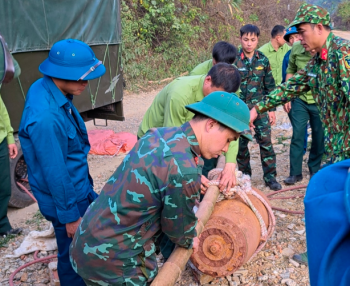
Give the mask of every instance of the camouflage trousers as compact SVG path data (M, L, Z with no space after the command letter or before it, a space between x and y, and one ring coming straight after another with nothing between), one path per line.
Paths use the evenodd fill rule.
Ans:
M259 114L257 118L254 122L255 128L255 138L260 147L260 154L263 171L264 175L263 176L264 181L267 182L274 180L277 174L276 171L276 157L271 141L271 127L269 121L268 112L261 114ZM249 141L247 139L240 137L239 142L239 149L237 157L237 161L239 170L246 174L251 176L252 172L250 164L250 155L249 151L248 146Z

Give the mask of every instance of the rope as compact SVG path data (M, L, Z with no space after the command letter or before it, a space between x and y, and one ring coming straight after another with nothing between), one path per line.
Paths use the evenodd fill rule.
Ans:
M102 77L99 77L97 86L95 95L93 95L93 93L91 91L90 81L88 81L89 88L90 92L90 97L91 101L93 110L95 107L96 100L99 88L100 82ZM109 46L107 43L106 48L103 60L103 64L105 64L105 61L107 53Z
M267 201L259 194L255 190L251 188L231 188L229 192L234 193L240 197L247 206L249 206L257 218L259 222L261 231L260 243L259 243L258 247L248 262L264 247L266 243L268 238L271 237L274 231L276 223L275 217L273 213L272 209ZM268 229L261 215L249 198L248 195L252 195L259 199L265 207L268 213L269 219L269 224ZM210 180L209 185L218 186L219 184L219 180L212 179L217 177L222 171L222 169L216 168L209 172L208 176ZM226 199L222 196L220 196L217 202L222 201L220 200ZM223 192L224 193L226 192L226 188Z
M17 77L18 82L21 90L22 95L24 99L25 101L26 99L26 97L21 84L20 77Z

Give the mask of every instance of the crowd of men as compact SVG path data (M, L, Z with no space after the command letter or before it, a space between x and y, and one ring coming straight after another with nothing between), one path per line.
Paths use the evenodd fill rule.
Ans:
M149 285L157 274L157 250L167 259L176 245L196 251L200 242L194 229L198 221L193 211L194 204L208 188L208 172L214 168L220 155L225 154L226 164L220 176L220 190L236 185L235 168L248 175L252 175L248 143L252 140L251 129L259 146L265 184L272 190L279 191L282 187L276 179L276 157L271 140L271 126L276 123L275 108L282 104L290 119L293 129L290 151L290 176L283 181L288 186L302 180L302 161L309 122L312 132L312 142L308 164L311 179L305 196L305 212L308 252L295 256L298 261L309 265L310 285L350 285L350 266L348 255L350 248L350 150L349 139L350 43L331 33L329 12L317 6L304 4L299 8L294 21L286 28L278 24L271 30L271 41L258 49L260 33L258 26L247 24L240 29L240 48L223 41L215 44L211 59L195 67L189 76L177 78L161 90L146 113L137 133L139 140L104 186L99 196L94 191L87 160L90 147L84 122L73 103L74 96L80 95L87 85L88 80L100 77L105 73L105 67L95 56L90 47L81 41L69 39L56 42L39 68L44 77L32 84L27 95L19 131L19 137L28 169L29 182L42 214L54 226L58 247L58 272L61 285ZM19 229L12 229L7 218L6 211L10 188L8 157L14 158L17 153L6 108L0 97L0 168L0 194L3 198L0 215L0 235L20 233ZM321 161L324 154L328 160L321 170Z

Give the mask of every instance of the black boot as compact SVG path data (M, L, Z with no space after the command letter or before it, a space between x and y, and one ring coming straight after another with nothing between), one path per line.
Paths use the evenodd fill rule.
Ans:
M272 180L268 182L265 182L266 186L267 186L272 190L277 191L282 189L281 183L280 185L276 180Z
M23 229L21 228L15 228L17 229L12 229L8 231L5 233L0 233L0 236L14 235L18 235L18 234L22 233Z
M295 175L297 176L292 175L290 176L284 180L284 183L288 185L293 185L297 182L302 181L303 177L302 175Z

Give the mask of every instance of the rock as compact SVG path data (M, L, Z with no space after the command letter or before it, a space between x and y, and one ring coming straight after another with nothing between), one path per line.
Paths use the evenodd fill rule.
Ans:
M296 282L293 280L289 278L287 279L283 279L281 282L281 284L286 284L288 286L297 286Z
M282 250L282 255L287 257L291 257L293 256L295 252L291 249L290 248L286 248Z
M248 274L248 270L243 269L239 269L232 275L237 276L242 276L240 275L247 276Z
M299 267L299 263L292 259L289 260L289 261L293 266L298 267Z
M239 277L236 276L232 278L232 282L236 283L234 284L236 285L240 285L240 281Z
M26 272L24 273L23 273L20 279L22 282L26 282L28 278L28 274Z
M301 229L303 230L295 231L294 232L300 235L303 235L305 233L305 229Z
M290 277L290 273L287 271L288 272L281 273L280 276L282 279L288 279Z
M240 281L243 285L244 284L248 283L248 278L247 280L246 276L239 276Z
M226 278L229 282L232 281L232 276L226 276Z
M290 224L286 227L291 230L295 227L295 224Z
M282 153L282 150L284 146L283 144L276 144L278 145L274 145L273 148L276 154L278 154Z
M264 276L259 276L258 279L258 281L267 281L268 279L268 275L262 275Z
M275 214L281 218L285 218L287 216L285 214L281 213L279 213Z

